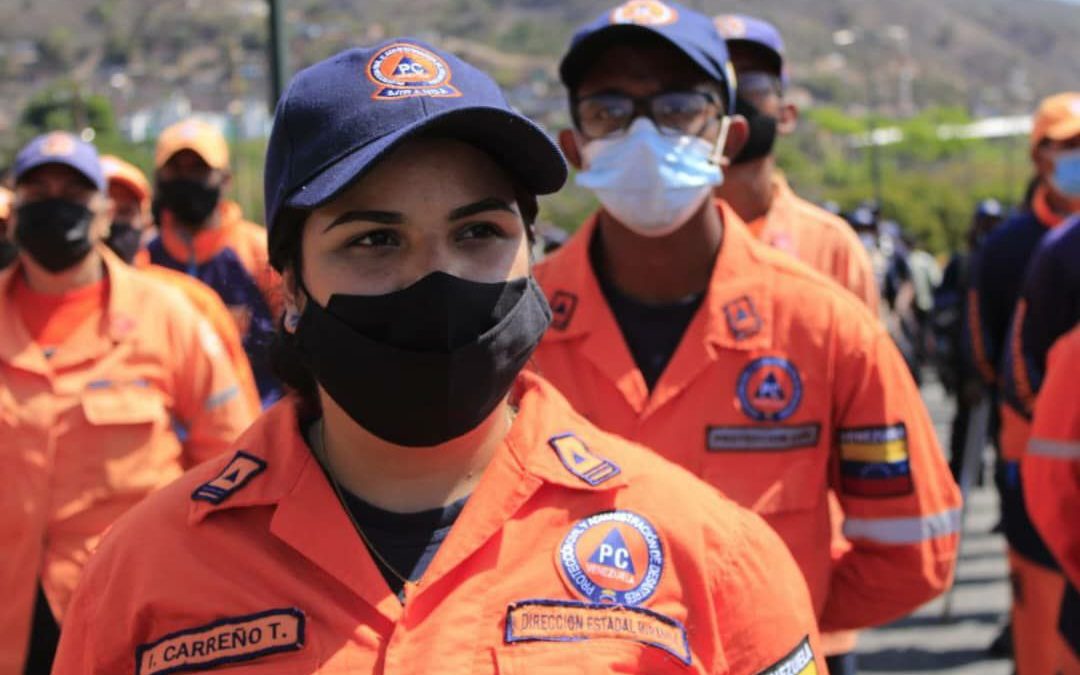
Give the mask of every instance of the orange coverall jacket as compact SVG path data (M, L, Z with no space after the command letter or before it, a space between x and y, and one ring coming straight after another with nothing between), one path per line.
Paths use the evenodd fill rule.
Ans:
M823 632L870 626L902 616L942 591L950 584L958 539L960 497L940 450L931 422L903 360L884 329L857 299L789 256L758 243L726 204L721 204L725 233L704 301L654 389L650 393L599 287L587 250L596 225L594 216L563 248L537 266L536 275L546 292L556 318L533 360L538 371L562 391L573 406L595 425L643 444L694 473L737 502L764 516L788 545L806 577ZM830 555L830 517L827 492L835 489L845 515L843 531L853 547L834 561Z
M0 422L0 594L0 673L20 672L28 639L38 579L54 614L60 621L88 557L104 530L121 514L151 492L180 476L184 469L224 451L254 418L255 412L239 394L233 370L214 332L176 291L132 269L101 247L110 288L103 322L83 324L49 359L31 340L7 291L22 267L17 264L0 275ZM186 440L177 438L181 426Z
M773 181L774 197L767 214L748 225L758 239L777 249L786 251L849 290L864 302L874 316L878 315L880 297L869 255L850 226L842 219L795 194L782 174L774 173Z
M273 406L237 443L240 452L196 469L131 512L110 531L91 562L65 625L54 674L154 675L233 663L244 673L540 673L675 672L755 674L780 664L785 673L825 673L805 581L779 539L757 518L652 453L596 429L577 415L551 386L527 372L517 382L519 412L511 430L420 581L406 585L404 604L392 593L301 435L294 398Z
M1024 485L1024 497L1032 520L1073 586L1080 589L1080 528L1076 519L1080 511L1080 398L1076 385L1080 372L1080 325L1057 341L1049 354L1046 377L1037 399L1030 442L1023 457L1021 474Z
M145 265L139 266L139 270L177 288L211 326L217 334L233 367L241 393L249 402L253 410L260 410L261 402L250 363L243 346L242 340L233 315L214 290L197 279L172 269L151 264L147 261Z

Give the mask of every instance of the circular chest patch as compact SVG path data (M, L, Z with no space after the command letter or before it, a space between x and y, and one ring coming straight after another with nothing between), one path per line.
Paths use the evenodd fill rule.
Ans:
M803 389L801 379L795 366L789 360L779 357L763 357L754 360L746 366L740 374L737 384L737 394L745 414L755 421L782 421L790 417L797 409L801 400Z
M617 510L593 515L576 523L562 541L556 553L556 563L569 586L591 602L630 605L640 605L654 594L663 571L664 554L660 539L654 527L642 517L630 511Z

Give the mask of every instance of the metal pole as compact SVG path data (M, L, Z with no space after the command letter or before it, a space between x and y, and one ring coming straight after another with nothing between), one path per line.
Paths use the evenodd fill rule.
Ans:
M270 107L272 111L281 97L287 78L287 45L284 22L284 0L268 0L269 6L269 38L268 47L270 51L271 74Z
M874 198L879 207L882 203L881 175L880 152L875 138L876 124L874 116L877 108L877 100L873 77L872 67L869 56L864 55L863 61L865 78L867 91L866 96L868 110L867 115L867 125L869 137L869 151L870 173Z

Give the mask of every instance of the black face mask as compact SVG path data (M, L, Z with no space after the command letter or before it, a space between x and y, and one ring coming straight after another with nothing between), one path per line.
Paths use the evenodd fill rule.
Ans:
M219 186L211 186L199 181L184 179L175 179L167 181L159 181L157 187L158 194L155 202L160 208L172 212L176 218L184 224L194 226L201 225L214 212L220 200L221 190Z
M22 205L18 208L15 235L18 246L25 250L36 262L50 272L57 273L72 267L84 259L92 249L90 238L90 227L94 217L93 212L83 205L63 199L47 199Z
M777 120L771 116L763 114L751 102L737 96L735 112L747 119L749 126L748 140L737 156L731 161L735 165L746 163L767 156L772 152L777 136Z
M15 244L5 239L0 239L0 271L11 265L17 257L18 249Z
M109 234L105 241L106 245L123 260L127 263L131 264L140 247L142 232L136 229L130 222L120 221L113 221Z
M535 350L552 316L544 295L531 277L493 284L474 282L436 271L404 290L377 296L333 295L324 309L310 298L296 330L299 347L317 381L354 421L379 438L398 445L416 447L439 445L473 430L496 409Z

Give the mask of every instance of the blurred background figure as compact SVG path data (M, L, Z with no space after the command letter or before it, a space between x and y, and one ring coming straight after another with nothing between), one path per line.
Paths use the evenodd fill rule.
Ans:
M164 130L158 140L155 156L155 205L160 211L159 236L148 245L151 262L195 277L215 290L232 314L243 341L263 405L267 406L281 397L281 386L269 367L268 353L280 307L275 274L269 265L265 229L245 219L238 204L223 197L231 182L229 148L221 132L208 123L192 117Z
M13 241L9 225L11 216L13 193L7 188L0 186L0 271L14 262L17 256L17 249Z
M108 192L115 205L115 215L105 244L124 261L137 267L144 273L155 277L180 291L216 332L232 364L243 396L257 411L261 404L253 373L233 316L214 290L196 278L163 266L152 264L144 246L153 236L155 229L150 219L150 186L144 174L135 166L115 156L105 155L100 159L108 184Z
M977 204L966 238L966 249L953 253L942 274L942 281L935 291L932 327L935 343L934 358L939 378L947 393L956 400L956 410L951 427L950 442L950 464L954 477L959 477L959 470L968 428L968 420L972 406L982 397L982 381L966 348L966 336L970 328L968 321L968 290L979 249L986 236L1002 222L1003 210L998 200L988 199ZM981 477L982 473L980 468L975 474Z
M253 419L256 411L240 395L234 372L215 334L177 292L127 266L102 245L115 215L96 148L69 133L55 132L34 138L15 159L14 235L19 247L17 262L0 275L0 336L0 528L4 533L0 574L0 673L47 673L57 641L58 626L91 551L112 522L149 493L179 477L184 470L225 450Z

